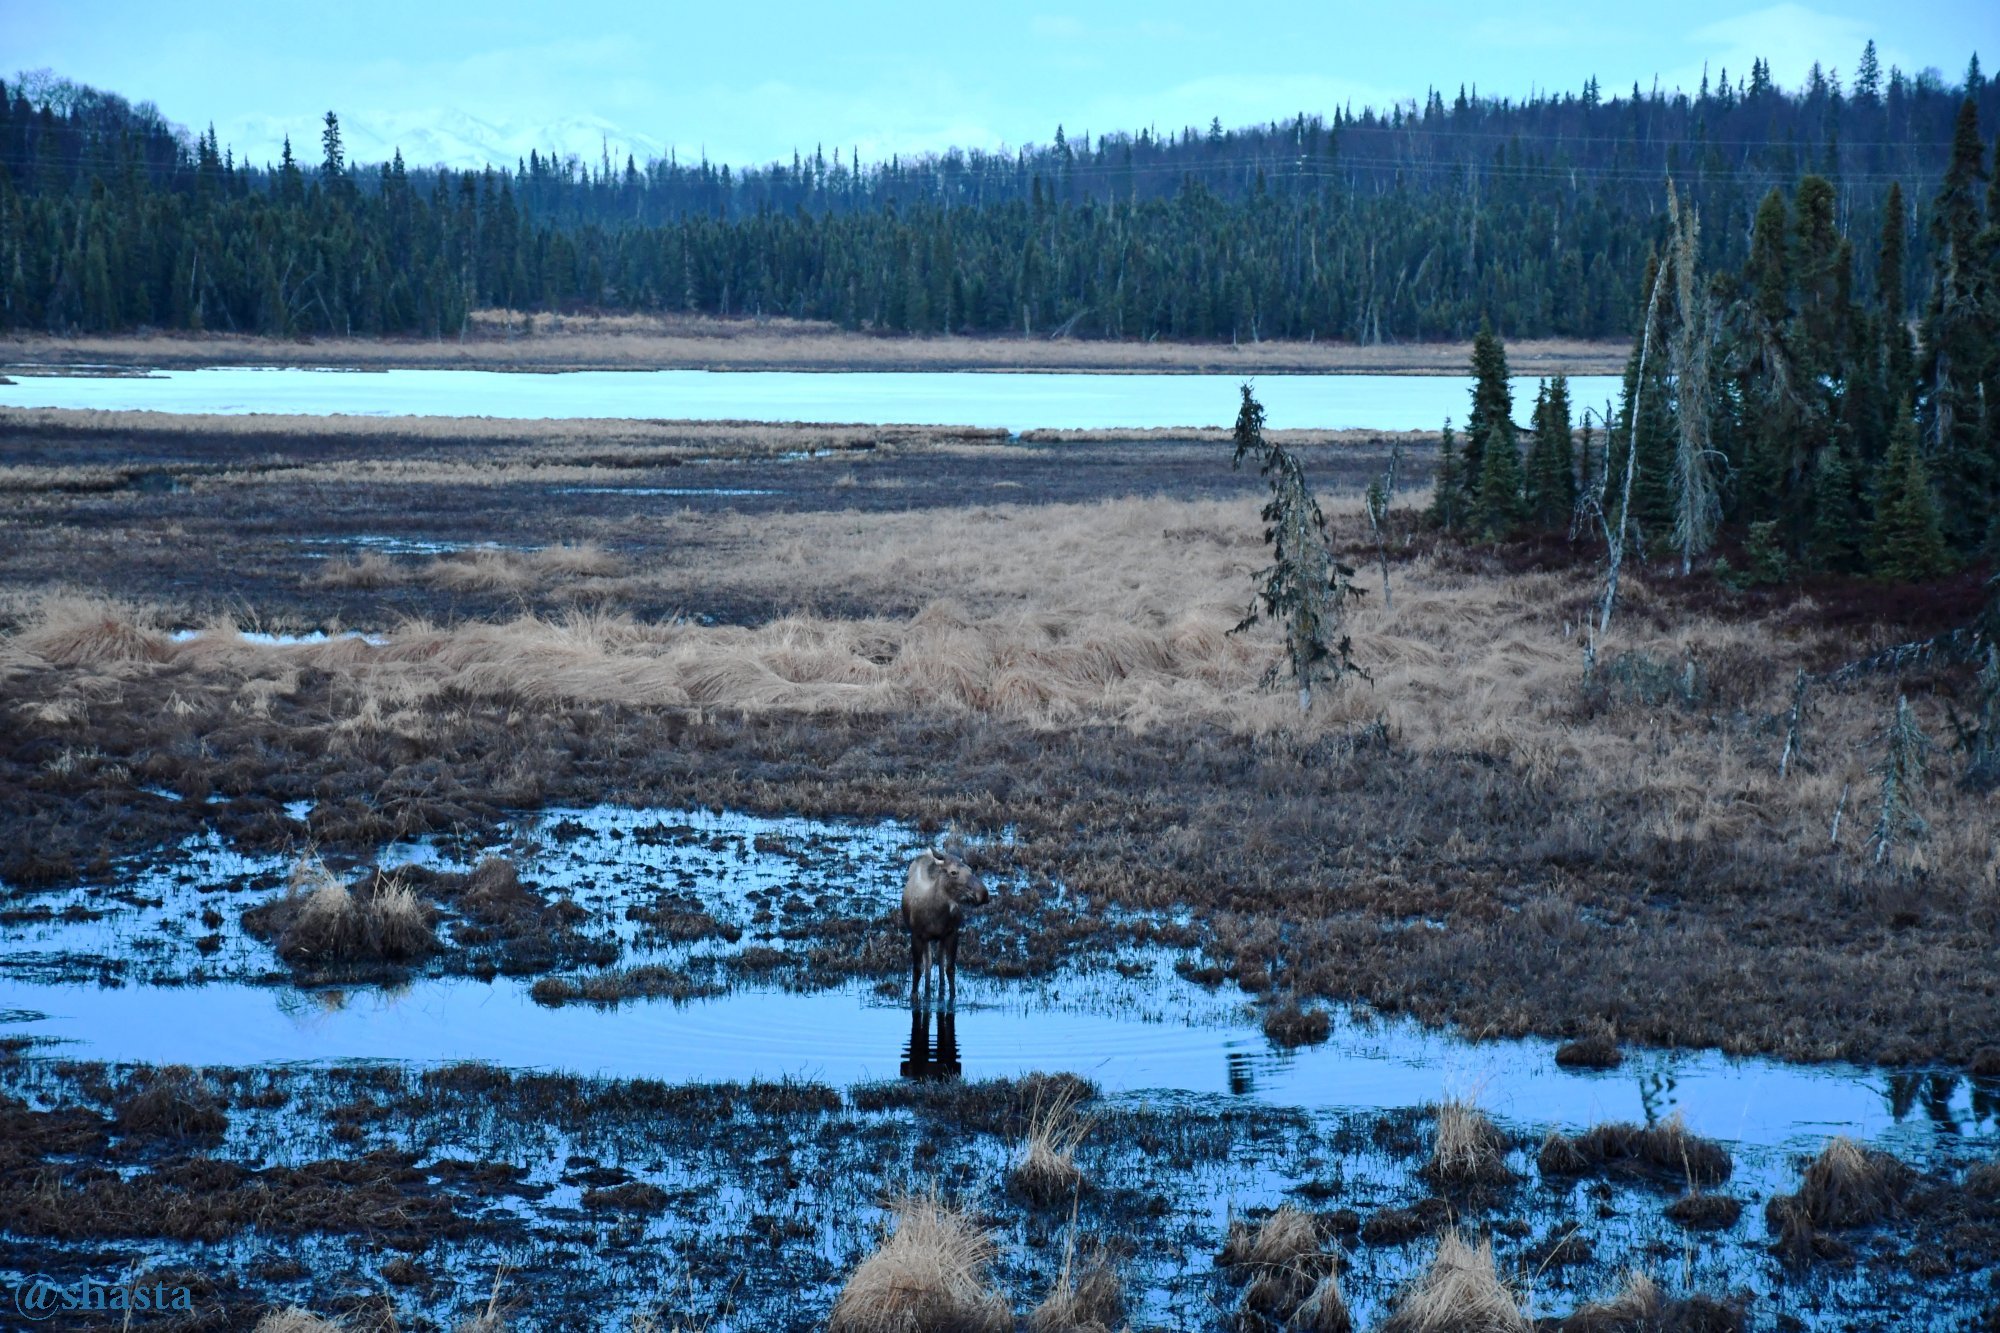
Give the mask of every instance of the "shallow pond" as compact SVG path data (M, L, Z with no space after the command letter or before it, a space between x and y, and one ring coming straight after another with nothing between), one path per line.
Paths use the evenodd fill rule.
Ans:
M834 1085L956 1072L970 1079L1067 1070L1089 1078L1107 1091L1233 1095L1307 1109L1388 1110L1428 1104L1451 1092L1469 1096L1514 1125L1578 1128L1613 1119L1650 1122L1678 1109L1698 1132L1743 1146L1807 1149L1840 1132L1918 1154L1938 1136L1988 1137L2000 1126L2000 1093L1948 1072L1885 1073L1838 1065L1803 1067L1705 1052L1634 1052L1620 1069L1603 1073L1561 1070L1544 1040L1468 1042L1405 1022L1341 1012L1328 1043L1291 1051L1276 1049L1232 1001L1164 972L1142 991L1124 978L1062 977L1028 985L968 979L955 1015L921 1012L855 984L808 994L751 988L691 1001L639 1000L614 1007L537 1005L524 982L440 977L401 987L306 991L241 983L113 987L0 980L0 1033L59 1041L48 1053L97 1060L222 1066L377 1059L440 1063L466 1060L600 1076L715 1082L800 1078Z
M240 854L214 834L189 840L161 865L135 869L116 886L11 897L11 907L37 906L0 930L0 1034L50 1039L62 1055L115 1061L222 1065L383 1059L433 1063L467 1059L600 1076L699 1082L800 1077L840 1085L912 1074L955 1072L974 1078L1066 1069L1113 1091L1239 1096L1308 1109L1389 1110L1467 1094L1519 1126L1582 1126L1613 1118L1650 1121L1679 1108L1697 1131L1744 1145L1803 1149L1842 1132L1917 1151L1940 1136L1986 1138L2000 1129L2000 1089L1982 1089L1954 1073L1794 1065L1704 1051L1637 1051L1609 1074L1559 1069L1548 1040L1472 1042L1411 1023L1339 1008L1327 1043L1291 1051L1274 1047L1235 988L1207 989L1176 974L1171 950L1126 951L1114 961L1019 982L965 974L955 1016L913 1015L905 1000L906 975L809 991L747 986L693 1001L633 1000L614 1007L536 1004L526 980L428 976L397 987L294 988L269 948L240 930L242 908L282 891L287 857ZM754 947L787 950L829 913L890 926L903 866L927 839L905 824L601 806L546 811L515 826L507 848L525 880L555 888L584 911L583 932L616 945L623 961L685 965ZM740 936L664 944L646 937L626 909L670 885ZM373 863L466 869L483 851L428 839L381 848ZM1002 912L1013 883L990 875ZM295 803L286 814L309 821L309 803ZM987 850L1004 865L1005 840Z
M0 405L231 414L474 416L522 419L615 418L956 425L1010 430L1223 427L1235 420L1242 376L1203 375L934 372L722 372L679 370L537 374L459 370L397 370L365 372L229 367L128 376L22 375L0 389ZM1356 375L1257 375L1255 387L1273 428L1436 430L1448 416L1462 423L1470 405L1468 376ZM1574 376L1570 381L1572 401L1580 407L1602 404L1619 392L1616 376ZM1517 377L1513 393L1522 410L1534 400L1535 380Z

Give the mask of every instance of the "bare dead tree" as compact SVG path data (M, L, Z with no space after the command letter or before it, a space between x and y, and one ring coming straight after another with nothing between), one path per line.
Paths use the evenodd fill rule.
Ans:
M1689 574L1694 556L1709 549L1721 517L1721 505L1715 470L1723 457L1709 446L1710 399L1709 362L1713 328L1712 304L1707 288L1698 281L1699 215L1693 204L1682 204L1670 180L1668 188L1669 219L1672 230L1671 260L1675 275L1678 324L1669 347L1671 372L1674 377L1678 431L1673 478L1675 544L1681 549L1681 574Z

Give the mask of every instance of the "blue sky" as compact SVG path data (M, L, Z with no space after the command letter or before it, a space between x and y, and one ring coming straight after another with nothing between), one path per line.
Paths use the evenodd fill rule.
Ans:
M2000 4L1989 0L1908 0L1900 4L1687 2L1667 5L1401 2L1288 4L1142 3L950 5L890 2L685 5L642 0L361 0L313 5L235 0L3 0L0 71L48 69L158 104L169 119L195 128L213 121L223 138L262 160L282 133L311 146L322 111L339 110L360 157L400 142L414 159L481 151L510 152L532 139L664 149L736 162L769 160L798 149L858 145L865 154L1045 141L1060 121L1070 132L1245 122L1421 96L1430 84L1518 96L1539 88L1575 88L1593 72L1608 87L1696 85L1704 65L1742 74L1755 54L1769 58L1781 83L1796 83L1815 59L1849 73L1866 39L1876 39L1885 66L1938 67L1955 82L1975 48L1989 69L2000 62Z

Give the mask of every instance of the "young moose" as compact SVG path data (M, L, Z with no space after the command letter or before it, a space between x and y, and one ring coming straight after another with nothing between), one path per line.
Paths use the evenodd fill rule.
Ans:
M928 984L933 962L941 975L937 991L948 992L949 1002L956 1004L956 957L964 909L986 906L990 896L978 875L961 859L938 850L929 850L918 856L909 867L903 893L901 915L910 933L912 977L911 1004L917 1006L921 989Z

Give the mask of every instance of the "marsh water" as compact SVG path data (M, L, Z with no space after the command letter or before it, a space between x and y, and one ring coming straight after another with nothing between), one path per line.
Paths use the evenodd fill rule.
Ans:
M1695 1131L1730 1144L1733 1193L1755 1202L1794 1187L1799 1160L1834 1133L1860 1137L1917 1164L1964 1162L2000 1138L2000 1087L1955 1072L1791 1065L1706 1051L1632 1051L1615 1071L1563 1070L1544 1039L1477 1041L1355 1008L1336 1008L1327 1041L1291 1051L1272 1044L1235 986L1204 986L1179 974L1177 951L1154 945L1016 980L967 971L951 1011L907 1004L905 975L802 988L741 983L693 1000L638 999L612 1005L538 1003L531 976L418 975L400 983L304 986L239 922L244 910L285 892L290 855L241 849L211 830L94 883L44 893L8 889L0 936L0 1042L27 1042L9 1077L15 1090L49 1106L75 1099L92 1065L209 1067L298 1098L292 1110L234 1110L226 1152L249 1160L296 1161L324 1152L322 1115L354 1113L356 1102L475 1068L653 1081L648 1087L851 1089L858 1108L863 1088L1068 1071L1090 1080L1123 1115L1218 1129L1232 1114L1260 1117L1206 1165L1167 1166L1114 1137L1093 1147L1097 1168L1158 1195L1173 1224L1131 1263L1134 1317L1177 1328L1209 1324L1219 1293L1211 1255L1231 1215L1323 1185L1351 1203L1383 1210L1408 1198L1418 1182L1379 1134L1447 1095L1474 1098L1509 1131L1515 1172L1533 1172L1532 1144L1546 1131L1681 1115ZM731 952L805 949L815 922L869 920L890 932L903 866L929 839L896 820L828 820L605 805L524 814L490 847L425 837L377 847L373 867L463 871L492 851L508 856L525 882L555 890L620 962L690 967ZM685 1256L769 1228L755 1165L643 1134L585 1148L531 1116L480 1120L474 1099L421 1124L384 1112L383 1132L425 1159L512 1163L529 1194L498 1205L556 1236L579 1224L577 1171L599 1165L688 1202L688 1212L586 1233L614 1239L556 1270L585 1288L635 1300ZM1767 1257L1757 1210L1697 1243L1661 1231L1656 1186L1572 1180L1518 1199L1542 1246L1587 1215L1610 1269L1529 1275L1539 1312L1573 1305L1642 1254L1672 1253L1683 1283L1746 1295L1816 1328L1833 1311L1882 1310L1950 1318L1961 1295L1876 1291L1866 1270L1841 1270L1794 1291ZM714 1328L814 1327L871 1223L881 1179L864 1158L881 1129L825 1131L770 1119L772 1162L822 1162L807 1204L808 1244L785 1279L743 1294L745 1308ZM1349 1248L1350 1301L1364 1323L1422 1266L1425 1250L1393 1243ZM524 1255L479 1238L436 1244L428 1261L448 1279L418 1302L427 1310ZM719 936L662 942L628 914L665 887L727 927ZM357 1254L337 1237L304 1239L285 1299L312 1300L327 1282L352 1281ZM262 1242L250 1236L218 1246L153 1243L153 1261L242 1267L263 1260ZM1006 830L979 847L1000 914L1025 882L1010 873ZM956 1147L953 1171L1004 1176L1012 1146L978 1139ZM284 806L287 820L309 821L311 801ZM1083 904L1056 884L1053 911ZM1031 1244L1008 1262L1034 1263Z
M1326 1043L1288 1051L1267 1040L1241 993L1184 980L1167 949L1130 950L1117 963L1014 981L967 974L954 1014L912 1013L900 979L799 990L741 984L706 998L634 1000L615 1006L537 1004L526 978L422 977L402 984L303 988L288 984L271 949L243 932L235 919L246 906L283 892L284 856L244 854L208 834L125 879L114 912L85 912L92 888L40 896L45 911L0 933L0 1035L33 1037L46 1054L113 1061L209 1065L386 1060L431 1064L467 1060L593 1076L717 1082L789 1078L843 1085L936 1072L979 1078L1067 1070L1111 1092L1216 1095L1309 1109L1388 1110L1466 1094L1517 1126L1578 1128L1612 1118L1649 1122L1678 1109L1698 1131L1741 1145L1804 1150L1839 1132L1919 1151L1938 1136L1988 1138L2000 1130L2000 1095L1949 1072L1887 1072L1838 1064L1805 1066L1705 1051L1634 1051L1615 1072L1562 1070L1549 1040L1470 1041L1405 1020L1338 1008ZM926 840L894 821L825 821L723 812L602 807L548 811L519 823L510 848L524 879L562 890L627 962L686 963L693 954L792 947L815 911L891 920L903 864ZM661 948L639 942L625 910L663 882L678 884L741 938ZM381 849L375 864L468 869L474 853L424 839ZM201 911L225 905L220 933L198 941ZM992 910L1005 912L1008 883L1002 875Z
M14 371L15 383L0 385L0 405L213 414L476 416L515 419L626 418L965 426L1011 430L1224 427L1235 419L1241 375L936 372L717 372L697 370L532 373L420 369L371 372L232 367L122 375L35 375ZM1269 374L1253 377L1271 428L1437 430L1448 416L1462 423L1468 411L1469 377L1367 374L1325 375ZM1616 376L1579 376L1569 379L1572 402L1580 408L1604 404L1619 391ZM1518 377L1513 385L1517 402L1533 402L1536 381Z

